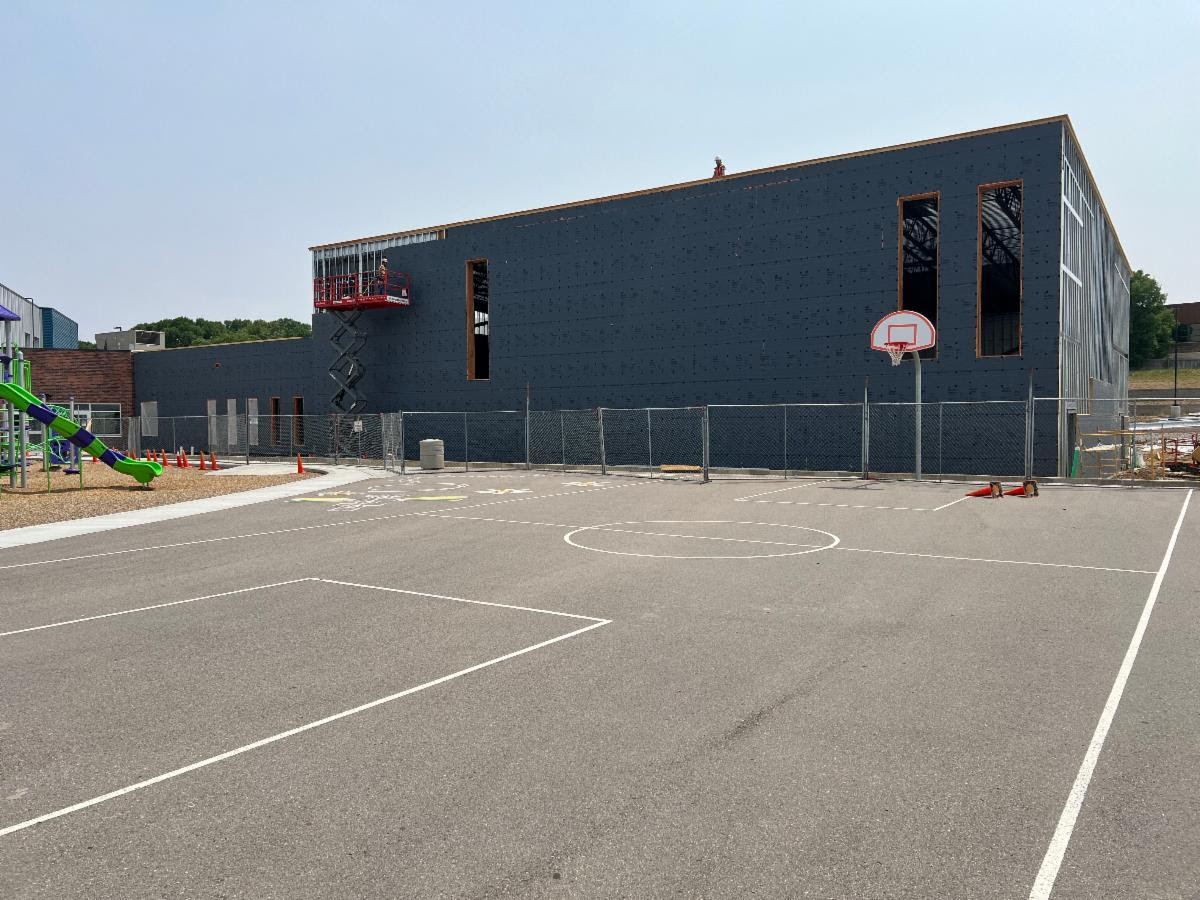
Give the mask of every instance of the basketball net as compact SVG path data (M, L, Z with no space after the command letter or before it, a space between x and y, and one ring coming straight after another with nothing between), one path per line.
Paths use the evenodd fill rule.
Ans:
M884 346L890 357L892 366L899 366L904 355L908 351L909 344L901 342L894 343L888 342Z

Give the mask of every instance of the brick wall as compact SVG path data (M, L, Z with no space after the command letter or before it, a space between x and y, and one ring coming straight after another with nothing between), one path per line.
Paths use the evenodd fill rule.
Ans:
M46 395L51 402L63 405L73 396L77 402L100 403L121 403L123 416L135 415L134 403L132 354L128 352L84 350L33 349L24 351L31 364L33 391L39 397Z

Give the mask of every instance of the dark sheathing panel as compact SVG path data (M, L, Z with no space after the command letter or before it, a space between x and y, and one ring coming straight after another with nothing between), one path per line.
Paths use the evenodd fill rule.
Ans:
M410 309L365 312L364 390L372 410L401 409L481 410L519 407L528 381L539 408L859 400L866 375L876 399L911 400L911 366L890 367L885 355L867 349L870 325L898 304L897 198L936 191L940 199L939 353L924 369L926 398L950 400L1024 398L1029 368L1037 368L1040 394L1056 390L1061 122L1052 123L613 201L447 229L445 239L388 250L389 267L411 273L415 298ZM1024 188L1024 342L1021 357L976 358L976 250L978 186L1020 178ZM491 304L489 381L467 380L463 318L464 264L486 257ZM317 356L323 366L333 357L322 342L332 323L317 316Z

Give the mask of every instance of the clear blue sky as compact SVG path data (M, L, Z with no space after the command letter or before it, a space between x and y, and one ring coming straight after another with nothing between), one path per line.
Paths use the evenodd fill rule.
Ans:
M388 3L160 2L8 0L0 7L0 173L0 281L81 321L81 334L173 315L307 318L310 306L308 246L707 176L715 153L734 171L1063 113L1070 113L1131 262L1157 276L1173 301L1200 300L1200 171L1200 4L1194 3L948 3Z

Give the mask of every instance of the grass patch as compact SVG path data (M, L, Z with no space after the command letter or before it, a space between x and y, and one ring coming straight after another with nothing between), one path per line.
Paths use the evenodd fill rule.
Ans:
M1171 389L1175 385L1173 368L1167 369L1157 369L1135 370L1130 372L1130 388L1148 388ZM1179 371L1179 379L1178 383L1180 387L1200 388L1200 369L1181 369Z

